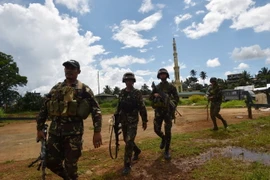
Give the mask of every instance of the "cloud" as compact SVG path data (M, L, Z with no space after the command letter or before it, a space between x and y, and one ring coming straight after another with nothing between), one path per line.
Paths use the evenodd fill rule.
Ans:
M246 12L244 12L238 16L230 27L238 30L248 28L253 28L255 32L270 31L270 20L269 22L270 16L270 4L266 4L266 5L261 7L255 8L253 8Z
M193 15L187 14L183 14L185 15L179 15L174 17L174 21L177 26L183 21L187 20L193 17L191 16Z
M82 14L84 14L90 12L90 5L89 1L91 0L55 0L56 5L57 4L61 4L65 6L72 11ZM50 0L45 0L48 1L52 1Z
M194 22L190 26L186 27L183 31L186 35L188 37L193 39L197 39L210 33L213 33L218 31L220 26L224 20L231 20L235 21L235 19L242 14L248 11L255 3L251 0L225 0L227 1L221 0L211 0L206 6L206 8L209 12L204 16L203 21L202 23L198 23L198 24Z
M64 79L64 73L62 63L69 59L75 59L79 61L82 68L82 72L80 75L80 79L88 85L89 77L96 76L94 68L96 61L95 57L106 52L102 45L97 44L101 37L95 36L89 31L82 35L79 34L79 26L77 18L66 16L61 16L52 1L47 0L45 4L31 3L28 7L15 4L9 4L0 5L0 20L1 26L6 28L0 28L0 48L2 52L12 55L19 68L20 75L26 76L28 79L27 87L24 88L24 91L40 90L41 93L47 93L54 84Z
M268 58L267 58L265 63L268 64L270 64L270 57Z
M216 67L221 65L218 58L213 58L215 59L211 59L207 60L206 64L208 68L209 67Z
M270 59L270 48L264 49L260 49L262 48L258 45L253 45L253 46L237 48L234 48L233 53L232 51L231 58L233 58L235 60L245 60L262 59L266 58L266 65L268 62L269 57Z
M249 65L244 63L240 63L237 68L236 66L234 69L241 70L250 68L249 67Z
M155 27L156 23L162 18L162 14L159 10L159 12L153 14L144 19L139 22L133 21L135 20L123 20L118 27L117 25L116 25L112 27L112 30L114 34L112 38L126 45L122 48L131 48L133 47L138 48L142 48L148 44L149 42L154 41L156 40L156 36L151 39L144 39L141 34L137 33L143 31L148 31Z
M159 8L157 9L162 9L166 6L163 4L152 4L151 0L143 0L141 6L138 11L138 12L143 13L141 14L147 13L156 8L155 7Z
M132 56L125 55L125 56L111 58L109 59L105 59L100 62L102 63L100 63L103 69L106 69L111 66L117 66L122 67L131 66L129 65L137 63L141 64L144 64L148 62L146 60L141 58L137 58Z
M148 51L148 49L139 49L139 52L144 53Z
M151 4L151 0L143 0L142 4L139 10L137 10L141 13L146 13L154 9L154 7L152 3Z
M184 0L184 2L186 5L184 9L186 9L190 7L191 6L195 6L197 4L194 2L191 1L193 0Z
M223 74L226 76L231 74L235 74L239 73L239 72L235 70L236 71L227 71Z
M140 76L144 76L153 74L154 73L148 70L138 70L134 72L136 75Z
M202 14L204 14L206 12L202 10L198 10L200 11L196 11L196 13L197 15Z

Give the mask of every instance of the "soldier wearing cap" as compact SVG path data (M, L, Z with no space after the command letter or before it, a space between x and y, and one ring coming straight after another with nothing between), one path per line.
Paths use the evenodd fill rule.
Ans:
M168 82L166 78L169 78L169 74L167 70L164 68L160 68L157 74L157 78L161 80L161 82L154 88L153 89L149 98L152 103L152 107L155 109L154 128L155 133L161 138L160 149L165 149L164 153L164 157L167 161L171 158L169 150L170 150L171 138L172 120L174 116L175 108L177 105L179 101L179 96L177 92L177 90L173 84ZM162 129L162 125L164 121L164 126L165 132L163 133ZM170 106L170 100L174 104L174 108Z
M57 84L51 89L37 117L37 139L45 138L42 130L47 119L51 120L49 131L49 135L47 143L46 167L53 172L64 179L71 179L73 180L78 179L78 175L77 170L78 170L77 163L81 154L83 142L82 138L84 131L84 125L83 120L87 118L90 113L92 117L94 129L93 140L93 144L95 148L101 147L102 143L101 131L102 121L101 111L98 103L94 97L92 90L85 84L76 79L81 72L80 65L76 60L70 60L63 63L66 80Z
M216 123L216 118L217 118L221 120L223 124L225 129L228 127L227 122L227 121L223 119L223 117L218 113L220 112L220 108L222 101L222 90L219 85L218 86L217 79L214 77L213 76L210 80L211 85L210 85L208 90L207 91L207 96L209 101L211 102L210 107L210 114L213 124L214 125L213 130L216 131L218 130L217 121Z
M116 110L115 114L122 126L123 137L125 144L124 164L124 168L122 174L125 175L129 174L131 170L131 162L132 160L137 160L139 155L141 151L135 143L135 139L137 132L137 127L139 119L139 113L142 120L142 127L144 131L147 127L147 113L145 105L142 96L141 92L133 87L133 86L136 81L135 76L132 72L128 72L123 75L122 82L126 84L126 87L120 91L118 104ZM132 155L133 151L134 153L133 159L132 159Z

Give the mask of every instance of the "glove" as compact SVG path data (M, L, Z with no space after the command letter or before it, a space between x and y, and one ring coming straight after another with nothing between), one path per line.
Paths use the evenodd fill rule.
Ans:
M146 130L147 128L147 122L143 122L142 126L143 130Z

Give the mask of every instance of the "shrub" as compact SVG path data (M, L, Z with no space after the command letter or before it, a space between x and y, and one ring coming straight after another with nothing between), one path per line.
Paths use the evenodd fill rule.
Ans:
M206 99L204 96L200 95L193 95L189 97L189 99L192 103L196 103L200 101L205 101Z
M5 115L5 114L3 109L1 107L0 109L0 116L1 118L6 116Z
M246 107L246 105L244 101L245 100L230 100L232 101L223 102L221 106L222 108L226 108L239 107Z

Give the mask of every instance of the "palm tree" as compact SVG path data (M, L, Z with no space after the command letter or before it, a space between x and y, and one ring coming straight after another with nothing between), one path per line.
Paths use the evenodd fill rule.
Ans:
M252 78L250 74L249 72L248 74L248 72L244 70L242 73L240 80L240 86L245 86L251 84L251 78Z
M265 82L264 85L268 83L270 83L270 70L268 68L264 67L263 68L262 67L260 71L259 69L258 75L259 76L257 76L259 81L264 82Z
M197 73L197 70L196 72L193 68L190 72L190 75L193 77L195 77Z
M203 81L203 86L205 86L204 80L205 80L207 76L206 73L207 72L201 71L200 73L200 77Z

